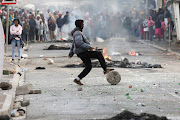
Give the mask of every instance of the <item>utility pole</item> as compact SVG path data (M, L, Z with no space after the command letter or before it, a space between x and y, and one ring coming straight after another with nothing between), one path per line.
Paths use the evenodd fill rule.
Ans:
M5 49L5 53L7 53L8 47L8 41L9 27L9 5L7 5L7 14L6 27L6 40Z

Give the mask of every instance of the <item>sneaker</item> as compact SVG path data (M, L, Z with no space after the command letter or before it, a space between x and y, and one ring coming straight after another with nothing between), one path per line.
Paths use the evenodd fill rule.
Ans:
M106 71L104 71L104 73L105 75L114 70L115 69L106 69Z
M82 86L83 84L79 81L75 79L74 82L79 85Z

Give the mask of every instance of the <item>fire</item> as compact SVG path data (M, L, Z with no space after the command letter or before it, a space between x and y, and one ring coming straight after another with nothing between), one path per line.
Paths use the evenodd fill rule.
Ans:
M135 51L131 51L127 54L129 54L129 56L137 56L137 53Z
M113 60L112 59L110 56L109 57L106 51L107 50L106 46L103 50L103 55L105 59Z

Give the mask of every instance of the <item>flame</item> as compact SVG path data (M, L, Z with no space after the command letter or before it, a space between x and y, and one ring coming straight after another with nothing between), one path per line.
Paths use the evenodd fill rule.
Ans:
M136 56L136 52L134 51L130 51L128 54L131 56Z
M107 50L106 46L103 50L103 55L105 59L113 60L112 59L110 56L109 57L106 51Z

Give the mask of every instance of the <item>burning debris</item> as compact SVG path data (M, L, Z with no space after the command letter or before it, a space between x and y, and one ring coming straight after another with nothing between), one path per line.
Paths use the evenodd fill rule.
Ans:
M143 113L139 115L128 111L123 111L123 112L117 115L116 116L106 120L169 120L167 118L163 116L164 117L160 117L152 114L144 113Z
M129 61L126 57L124 60L118 61L114 61L109 58L106 58L106 62L107 60L106 64L108 67L112 67L123 68L161 68L163 67L159 64L149 64L145 62L141 63L140 61L137 65L135 62L129 62ZM72 68L85 67L84 63L79 63L81 64L72 64L66 65L63 67L68 68ZM94 60L92 62L92 66L96 68L99 67L101 67L100 63L98 62L100 61Z
M130 56L135 56L144 55L142 53L133 51L131 51L127 54Z
M69 45L61 46L55 45L51 45L46 49L42 49L45 50L70 50L70 46Z

